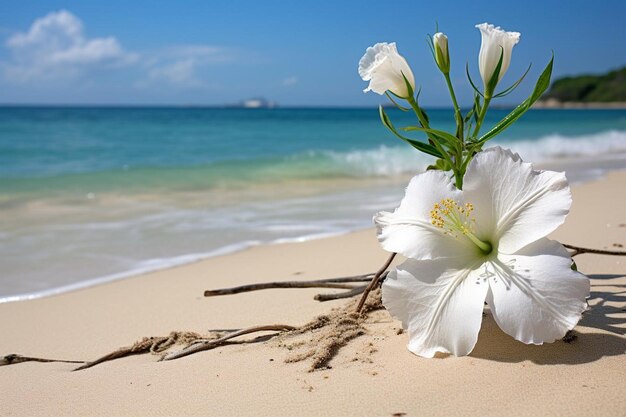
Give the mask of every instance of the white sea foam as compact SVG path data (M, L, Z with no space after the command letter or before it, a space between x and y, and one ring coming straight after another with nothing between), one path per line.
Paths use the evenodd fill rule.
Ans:
M510 148L521 155L524 160L539 162L569 158L593 158L598 156L602 156L620 154L626 153L626 131L611 130L607 131L588 135L572 136L565 136L558 134L547 135L535 140L519 140L511 141L494 139L493 143Z
M611 130L588 135L566 136L558 134L547 135L536 139L496 139L488 143L488 146L499 145L513 150L521 155L524 160L540 162L569 158L591 158L608 155L626 154L626 131ZM381 146L377 148L365 150L357 150L349 152L327 152L326 155L345 172L350 175L379 176L392 176L423 171L433 161L432 157L411 149L407 146Z
M336 152L328 152L327 154L335 164L339 165L349 174L354 176L358 175L373 176L395 176L409 172L422 171L432 162L432 157L412 149L406 146L398 147L381 146L375 149L359 150L344 153Z
M92 279L85 280L70 284L33 292L4 296L0 296L0 303L30 300L56 295L88 288L109 283L126 278L196 262L210 258L237 252L264 244L275 244L298 243L346 234L357 229L338 229L332 232L315 233L289 238L281 238L265 242L257 240L251 240L225 246L209 252L190 254L165 258L153 258L139 262L132 268L119 273L112 274ZM367 227L364 224L361 228Z
M248 241L233 245L229 245L207 253L190 254L166 258L154 258L139 262L131 269L118 273L108 275L92 279L85 280L67 285L52 288L40 291L6 296L0 296L0 303L11 302L25 300L31 300L39 298L87 288L111 282L132 276L135 276L154 271L194 262L211 257L218 256L246 249L261 243L258 241Z

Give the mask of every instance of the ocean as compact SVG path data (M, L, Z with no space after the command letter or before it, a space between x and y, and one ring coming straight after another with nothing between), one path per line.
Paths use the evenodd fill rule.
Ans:
M408 179L433 161L401 142L380 124L377 109L311 108L243 109L139 107L0 107L0 302L33 298L88 286L262 244L296 241L335 235L371 226L373 213L396 206ZM525 159L537 162L543 167L565 169L573 182L596 178L611 169L626 169L626 110L530 110L521 120L491 143L511 148ZM453 131L453 112L449 109L431 109L429 113L432 127ZM399 126L416 123L410 114L388 110L393 122ZM485 126L491 125L508 113L496 108L488 113Z

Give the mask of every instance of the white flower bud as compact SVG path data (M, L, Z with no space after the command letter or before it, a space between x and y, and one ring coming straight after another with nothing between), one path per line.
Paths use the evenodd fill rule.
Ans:
M441 71L446 74L450 72L450 61L448 47L448 39L446 35L438 31L433 37L433 42L436 62Z

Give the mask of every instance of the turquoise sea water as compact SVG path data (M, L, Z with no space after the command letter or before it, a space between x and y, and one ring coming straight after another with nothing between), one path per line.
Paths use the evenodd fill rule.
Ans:
M432 160L401 143L382 127L376 109L286 109L128 108L0 107L0 299L71 288L239 249L261 243L292 240L335 234L368 226L375 211L393 207L401 197L406 178L426 167ZM523 158L547 164L584 159L586 169L571 173L577 179L599 175L604 168L626 168L626 110L532 110L494 142L519 152ZM428 111L433 127L452 131L452 111L445 108ZM389 110L396 125L415 124L409 114ZM504 109L489 112L486 125L495 123L507 113Z

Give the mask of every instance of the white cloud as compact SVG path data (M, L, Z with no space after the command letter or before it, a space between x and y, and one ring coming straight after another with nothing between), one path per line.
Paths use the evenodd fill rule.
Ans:
M196 75L196 62L192 59L186 59L167 64L154 67L148 71L148 84L155 83L162 81L166 81L167 83L183 87L199 87L203 85L203 83Z
M139 87L147 87L164 82L176 87L183 88L190 88L207 87L208 85L199 74L203 68L211 64L230 62L233 58L233 51L224 48L206 45L179 45L165 48L151 55L145 62L148 69L148 78L135 84Z
M239 56L235 49L201 44L166 46L158 49L140 52L126 51L115 36L88 38L82 20L67 10L58 10L36 19L26 31L14 33L7 38L5 45L8 51L8 59L0 64L0 74L10 83L33 83L38 81L52 83L61 80L72 81L81 76L83 82L100 80L101 72L124 67L131 72L131 78L140 77L138 81L129 80L129 84L141 88L152 88L156 86L167 86L178 89L211 87L214 81L207 76L207 66L231 62Z
M65 10L61 10L47 15L34 21L27 32L14 34L7 39L6 44L11 53L11 60L3 64L5 75L9 78L16 81L26 81L39 78L52 78L73 76L88 68L95 67L113 67L127 64L136 61L137 55L124 50L115 37L93 38L86 38L82 21L70 12Z
M282 85L286 87L290 87L295 85L299 82L299 78L295 76L291 76L282 80Z

